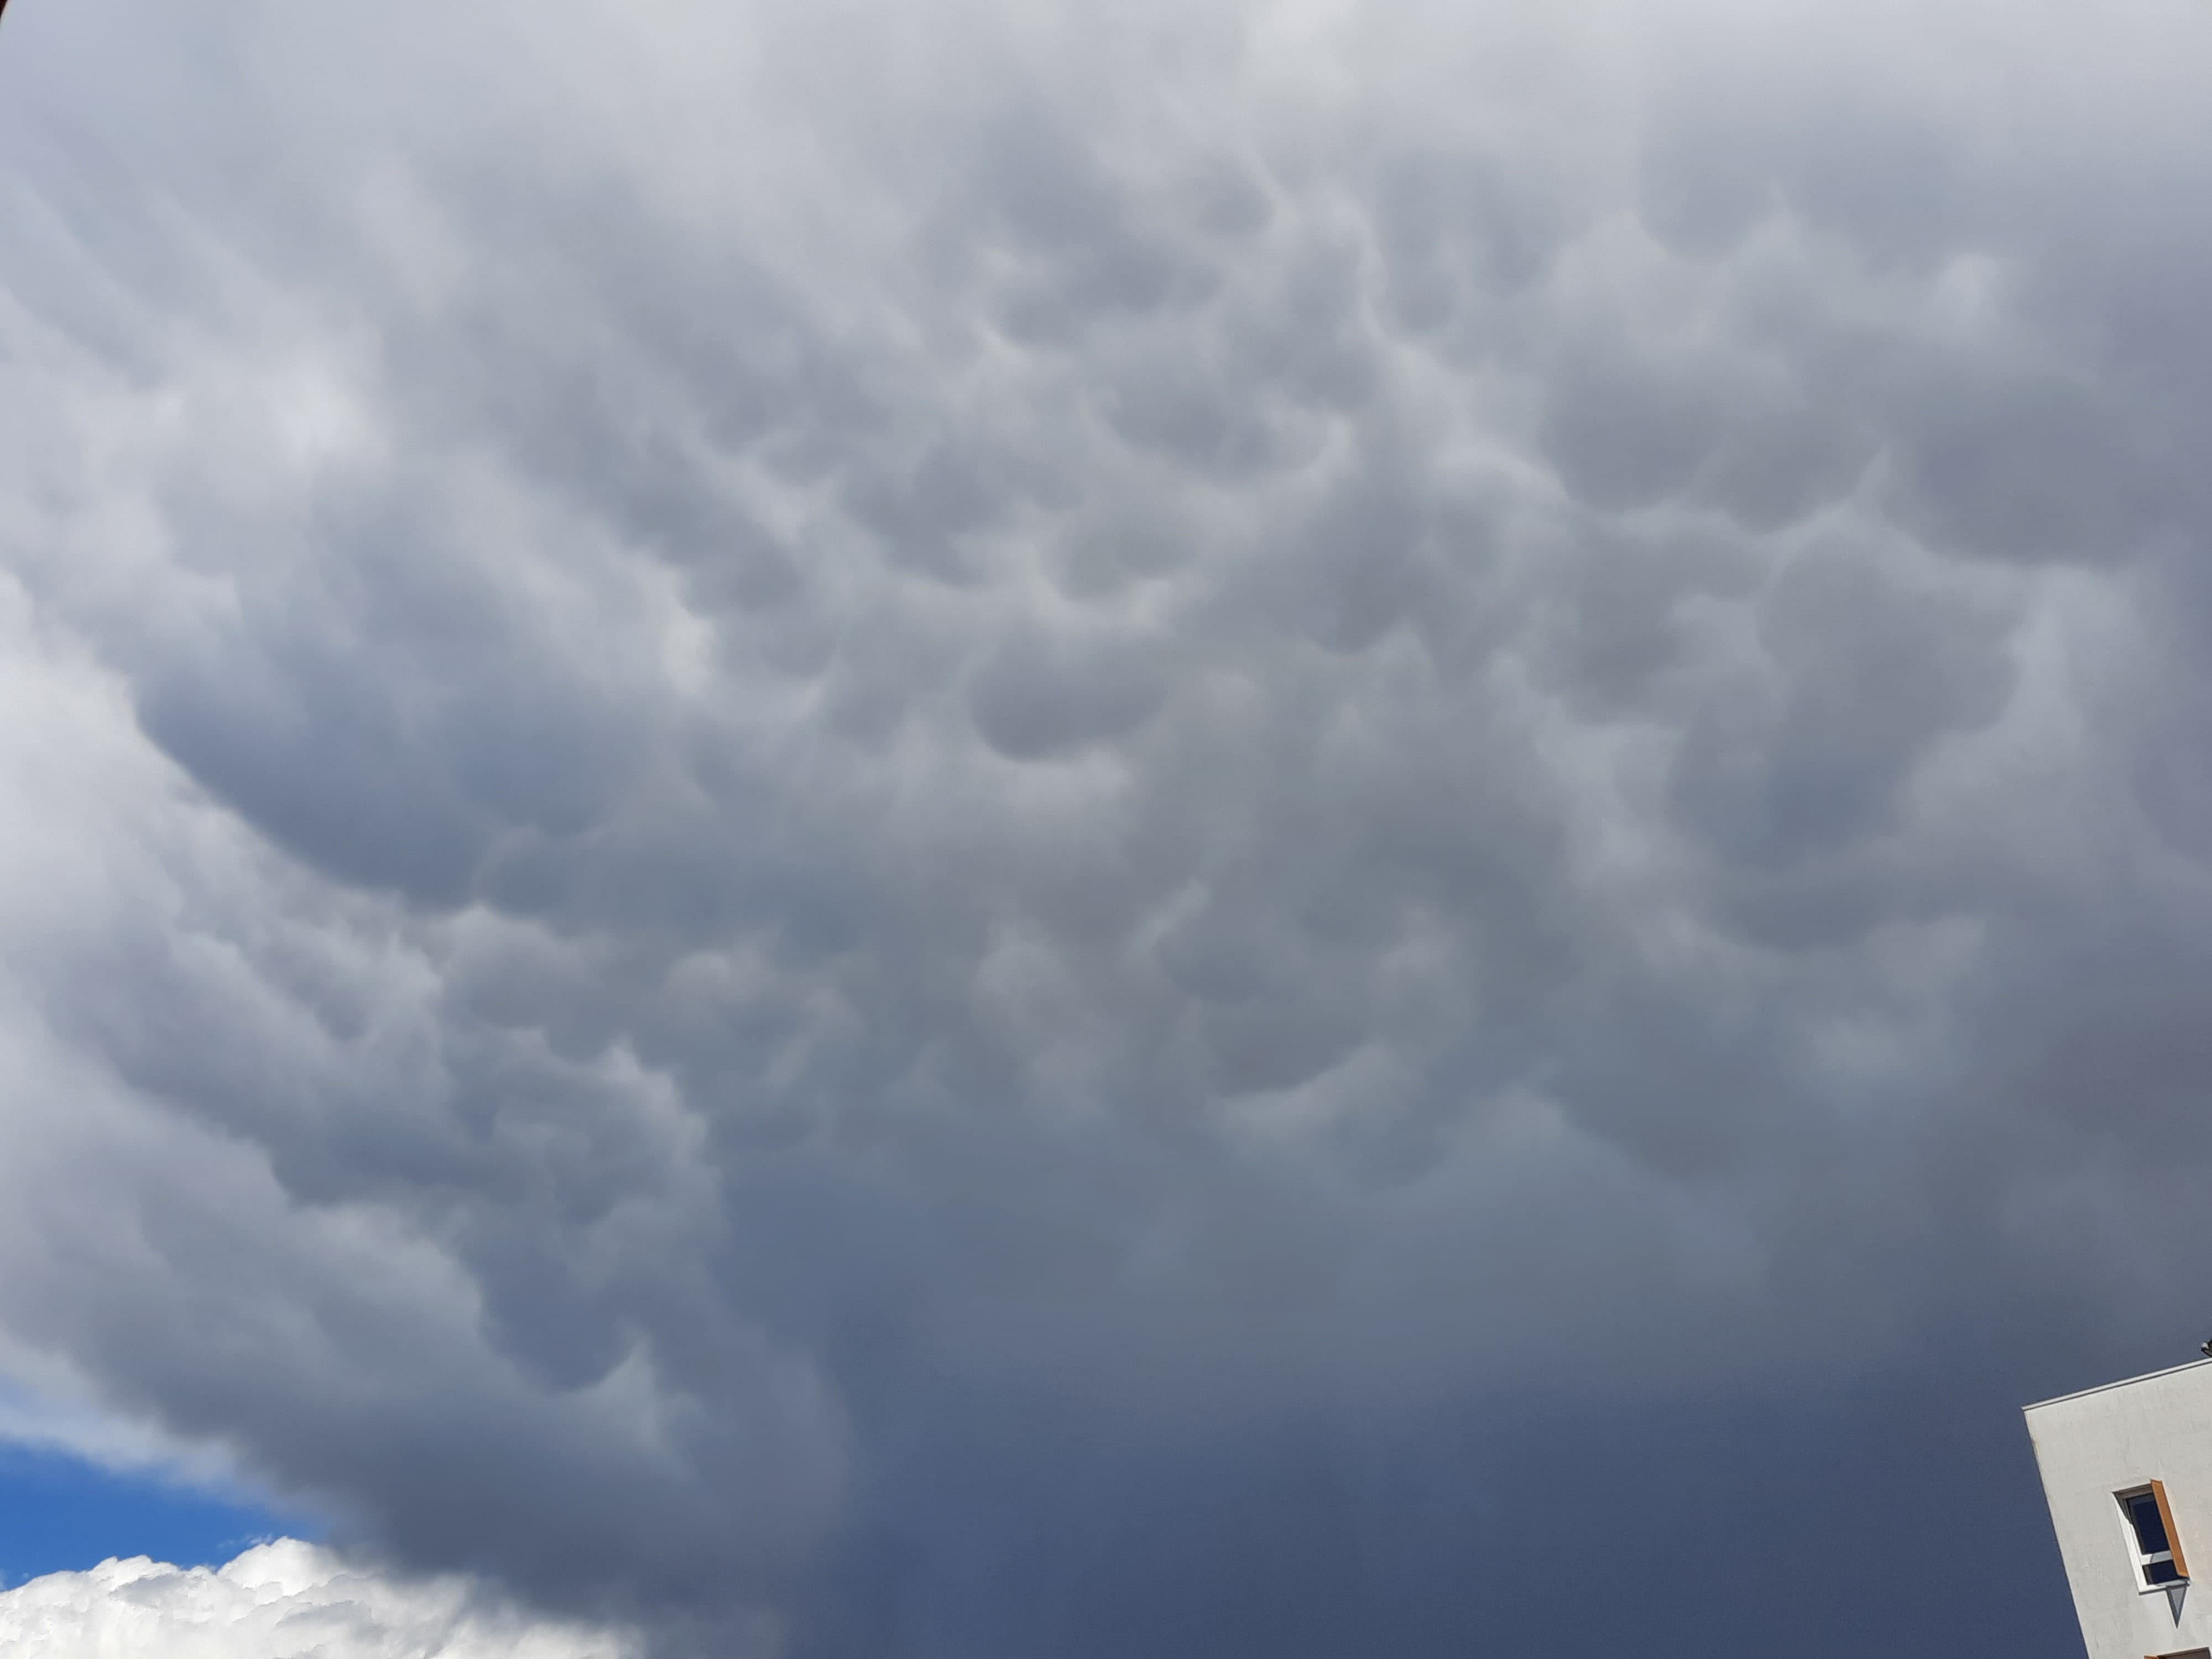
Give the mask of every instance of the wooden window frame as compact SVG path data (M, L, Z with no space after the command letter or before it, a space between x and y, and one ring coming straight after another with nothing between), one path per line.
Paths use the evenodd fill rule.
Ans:
M2171 1560L2179 1580L2186 1583L2190 1577L2182 1543L2165 1488L2161 1480L2153 1479L2148 1483L2167 1540Z

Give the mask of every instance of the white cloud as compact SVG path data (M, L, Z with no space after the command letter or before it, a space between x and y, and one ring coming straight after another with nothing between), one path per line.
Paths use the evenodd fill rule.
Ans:
M0 1650L14 1659L631 1659L641 1650L635 1638L621 1632L532 1616L458 1577L405 1580L356 1567L327 1549L291 1539L256 1546L222 1568L182 1570L144 1558L108 1560L87 1571L52 1573L0 1594Z

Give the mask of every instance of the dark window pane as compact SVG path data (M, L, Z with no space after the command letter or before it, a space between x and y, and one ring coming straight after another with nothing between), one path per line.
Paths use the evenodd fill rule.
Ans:
M2147 1493L2130 1497L2124 1500L2141 1550L2145 1554L2166 1553L2170 1547L2154 1498Z
M2170 1558L2145 1564L2144 1572L2147 1582L2152 1584L2161 1584L2179 1581L2179 1576Z

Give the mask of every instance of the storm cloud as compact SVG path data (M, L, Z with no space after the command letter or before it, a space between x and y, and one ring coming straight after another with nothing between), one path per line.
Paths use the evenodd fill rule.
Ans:
M2063 1653L2070 1639L2013 1407L2194 1346L2212 1173L2212 612L2211 14L2175 0L2097 6L1122 7L415 3L334 18L247 3L26 3L0 40L0 1364L17 1387L215 1457L409 1567L478 1573L557 1611L633 1622L665 1651L844 1656L1723 1651Z

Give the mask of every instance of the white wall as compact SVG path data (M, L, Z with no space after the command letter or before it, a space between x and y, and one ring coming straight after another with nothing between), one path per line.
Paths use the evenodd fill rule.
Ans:
M2090 1659L2143 1659L2212 1645L2212 1361L2204 1361L2027 1407L2027 1419ZM2165 1593L2140 1591L2130 1534L2113 1494L2156 1479L2163 1482L2194 1584L2185 1591L2178 1620Z

